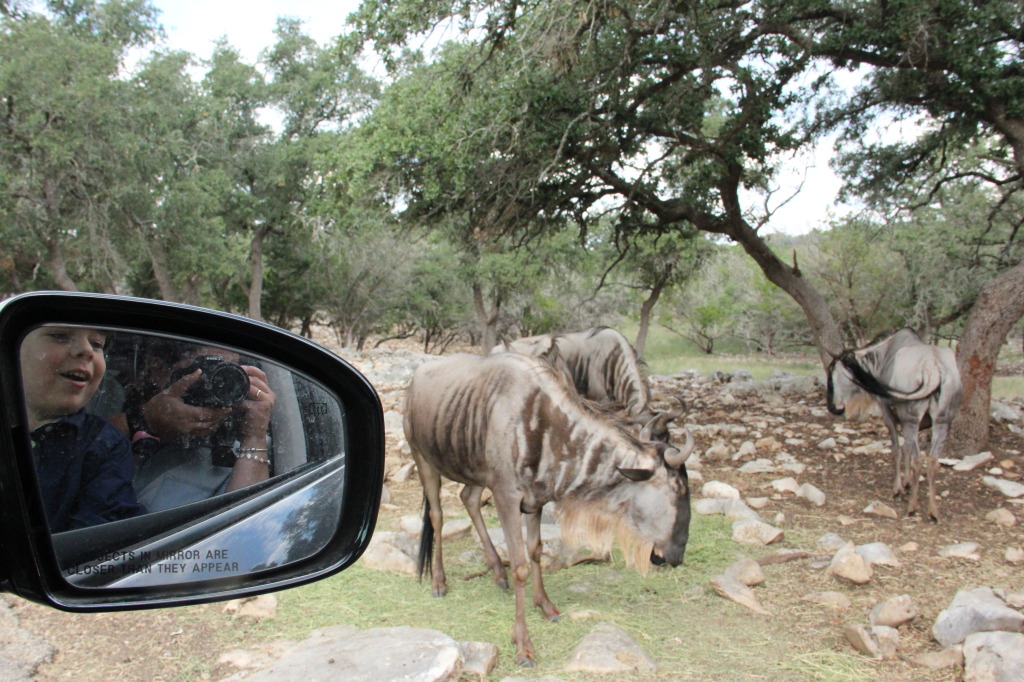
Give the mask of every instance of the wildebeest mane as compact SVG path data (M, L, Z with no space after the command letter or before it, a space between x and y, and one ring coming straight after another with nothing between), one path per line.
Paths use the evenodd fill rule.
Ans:
M586 547L603 557L608 556L616 542L622 551L627 567L634 568L643 575L647 574L650 568L653 543L643 540L636 528L628 522L628 514L610 514L598 504L592 504L585 500L576 498L562 502L558 505L561 536L568 546L574 549Z

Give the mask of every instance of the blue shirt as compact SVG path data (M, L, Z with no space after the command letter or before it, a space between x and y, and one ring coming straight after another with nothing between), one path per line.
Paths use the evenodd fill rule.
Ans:
M138 503L132 483L134 468L131 446L123 433L104 419L81 410L73 415L42 425L32 432L33 453L42 497L50 529L54 533L86 527L139 515L146 512L145 507Z

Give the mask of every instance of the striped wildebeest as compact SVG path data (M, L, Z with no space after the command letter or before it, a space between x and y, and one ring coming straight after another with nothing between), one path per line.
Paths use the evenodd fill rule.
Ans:
M848 403L862 390L878 403L892 442L896 470L893 488L894 497L910 490L907 515L916 513L921 466L918 434L923 419L928 415L932 424L930 455L927 472L928 490L928 511L932 520L938 521L938 512L935 500L934 477L950 425L959 408L962 392L961 380L954 353L950 348L927 344L909 327L894 332L881 334L865 347L845 350L833 359L827 371L827 406L833 414L842 415ZM903 449L899 443L899 431L905 439Z
M625 410L629 415L640 418L655 416L651 406L651 394L639 355L623 334L609 327L600 326L579 332L541 335L521 338L506 344L500 344L492 352L506 350L536 356L546 356L561 371L567 372L580 395L605 407Z
M673 566L681 564L688 538L690 515L689 487L684 462L694 444L689 432L683 452L664 443L642 441L605 415L591 408L545 360L517 353L500 353L488 356L454 355L419 366L407 391L404 426L425 492L424 528L420 548L420 576L432 561L432 592L437 598L447 593L440 538L443 523L440 495L441 476L466 484L461 496L469 511L497 584L507 586L505 571L479 514L480 492L489 487L507 542L516 603L514 634L518 663L532 666L535 654L525 622L525 583L533 568L533 601L551 621L560 614L544 590L541 574L540 511L544 504L555 501L559 509L563 539L570 545L585 545L604 553L618 540L628 564L646 573L654 553ZM523 514L526 518L527 538L522 537Z

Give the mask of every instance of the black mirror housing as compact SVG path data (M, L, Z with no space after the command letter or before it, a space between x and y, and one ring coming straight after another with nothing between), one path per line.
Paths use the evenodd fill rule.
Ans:
M348 363L311 341L271 326L230 314L178 304L134 298L80 293L38 292L15 297L0 303L0 566L0 588L41 603L71 611L115 610L180 605L242 597L295 586L333 575L354 563L369 544L376 521L384 475L384 426L380 400L370 383ZM225 348L263 368L277 395L267 446L277 456L268 479L204 499L153 508L138 516L85 528L55 529L42 490L20 359L25 336L41 326L101 329L127 340L169 339L204 347ZM264 461L263 448L237 448L234 456Z

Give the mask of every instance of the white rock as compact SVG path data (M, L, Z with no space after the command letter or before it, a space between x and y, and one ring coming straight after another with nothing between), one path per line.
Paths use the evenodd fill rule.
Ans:
M849 643L862 653L876 659L892 659L896 658L899 642L899 632L893 628L885 626L878 626L868 627L864 626L844 625L844 635Z
M748 587L753 587L762 584L765 578L761 565L755 560L748 558L744 558L735 562L726 569L723 575L732 579Z
M798 461L794 460L792 461L788 461L781 464L781 468L786 471L799 475L803 474L806 470L806 465Z
M415 462L410 461L401 466L390 476L390 480L395 483L401 483L407 481L415 470ZM406 445L408 447L407 442Z
M837 442L835 438L830 437L822 441L817 444L817 448L821 450L831 450L837 448Z
M734 523L732 529L732 536L733 540L742 544L748 544L761 546L770 544L782 539L784 535L783 531L759 520L742 520Z
M1024 496L1024 485L1016 482L990 476L986 476L981 480L985 485L998 491L1008 497L1012 498L1016 498Z
M997 631L1018 632L1024 623L1024 615L1006 605L991 588L978 588L970 591L962 590L958 592L950 606L939 614L932 628L932 636L943 646L951 646L964 641L969 635L980 632Z
M998 401L991 401L990 405L991 415L994 420L998 422L1009 421L1020 421L1024 420L1024 415L1020 411Z
M963 542L941 548L938 553L940 557L949 558L961 558L975 560L980 560L980 555L976 554L980 546L977 542Z
M743 442L737 452L732 456L733 460L736 460L755 456L757 453L756 447L753 442L748 440Z
M753 520L761 521L761 517L758 513L747 505L742 499L731 500L723 500L723 507L722 512L730 521Z
M919 615L909 595L904 594L887 600L876 605L870 613L869 620L872 625L882 625L897 628L902 625L909 622Z
M768 459L760 458L746 463L738 469L739 472L752 474L757 473L774 473L777 469L775 463Z
M893 567L900 567L900 563L891 549L885 543L878 542L874 543L869 543L857 546L856 551L870 564L875 565L875 564Z
M463 659L463 674L470 673L476 674L482 679L486 678L497 663L499 651L495 644L488 642L459 642L459 646Z
M414 537L419 537L422 530L423 522L422 516L417 514L413 514L402 516L399 520L399 528L403 531Z
M1019 682L1024 676L1024 634L1013 632L980 632L967 637L963 645L964 659L964 682Z
M963 657L962 646L951 647L937 652L930 652L914 655L909 658L910 662L918 666L926 667L932 670L938 670L957 667L963 665Z
M771 615L762 606L751 588L726 575L718 575L711 578L710 582L716 593L762 615Z
M1007 548L1004 557L1007 562L1015 565L1024 564L1024 548Z
M899 518L898 514L891 506L879 501L872 501L864 510L864 512L886 518L895 519Z
M327 678L325 670L329 660L330 678L355 682L404 679L411 680L436 680L455 679L463 668L463 660L459 645L450 637L440 632L403 626L358 631L346 626L333 626L313 631L307 639L278 650L271 665L254 672L245 672L244 679L251 682L268 682L280 680L314 680Z
M706 515L720 514L724 512L725 505L729 500L722 498L702 498L693 502L693 511L699 514Z
M779 479L770 483L770 487L778 492L785 493L791 493L795 494L799 489L799 484L794 478L790 477L789 478Z
M981 466L993 458L992 452L983 452L976 455L964 457L961 461L953 466L954 471L972 471Z
M843 547L846 543L838 534L829 532L819 537L816 543L818 548L822 551L833 554Z
M641 671L653 671L657 669L656 663L625 630L609 623L599 623L593 627L591 631L573 651L564 670L594 673L607 673Z
M727 459L730 455L729 449L723 445L714 445L707 449L704 454L704 459L710 460Z
M752 508L756 510L762 509L766 507L770 502L769 498L765 497L752 497L746 499L746 503Z
M864 584L870 581L873 576L873 572L869 563L856 551L853 541L846 543L833 557L828 569L829 573L857 584Z
M729 499L740 499L741 495L735 487L720 481L710 481L703 485L701 491L702 497L706 498Z
M797 496L807 500L817 506L823 506L826 502L826 496L822 491L813 485L808 483L804 483L799 488L796 494Z
M1015 516L1008 510L1004 508L998 508L987 513L985 517L987 521L989 521L1006 528L1012 527L1016 522Z

